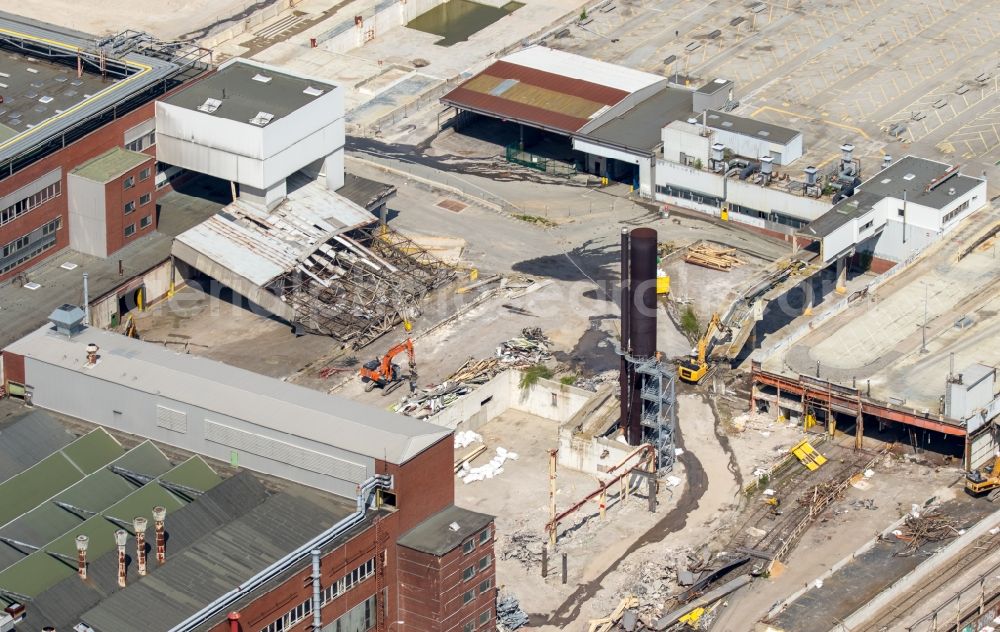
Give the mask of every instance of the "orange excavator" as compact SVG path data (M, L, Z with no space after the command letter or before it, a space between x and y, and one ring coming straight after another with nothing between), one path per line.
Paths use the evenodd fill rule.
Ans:
M364 364L359 370L360 377L365 386L365 391L369 392L377 386L383 389L384 396L399 386L404 380L400 366L392 362L394 358L405 351L408 355L409 377L411 392L415 389L417 375L416 370L416 363L413 342L408 337L405 341L390 348L381 359L377 358Z

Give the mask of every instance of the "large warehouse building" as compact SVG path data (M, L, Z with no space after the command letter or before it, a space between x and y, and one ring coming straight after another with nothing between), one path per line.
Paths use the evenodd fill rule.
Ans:
M465 631L496 626L492 517L454 507L453 435L440 427L157 346L82 325L82 310L68 306L53 313L53 322L3 350L3 379L22 384L25 402L92 429L72 442L48 422L6 433L4 447L39 441L13 464L3 463L3 496L10 499L0 511L0 597L18 628L107 632L211 630L364 632L368 630ZM108 431L136 443L129 450Z
M0 12L0 71L4 74L0 114L0 281L6 280L67 246L103 258L156 229L157 175L154 138L154 99L206 70L207 51L193 50L183 54L140 35L116 36L102 40Z

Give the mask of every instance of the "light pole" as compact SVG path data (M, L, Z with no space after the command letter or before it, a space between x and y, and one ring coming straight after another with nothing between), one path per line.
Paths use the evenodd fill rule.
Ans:
M928 304L928 286L927 281L923 282L925 289L924 314L922 333L922 343L920 353L923 354L929 353L926 347L926 330L927 326Z

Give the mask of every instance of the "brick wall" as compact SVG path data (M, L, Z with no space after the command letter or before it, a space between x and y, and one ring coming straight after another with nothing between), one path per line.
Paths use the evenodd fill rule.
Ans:
M67 174L78 165L115 147L123 145L125 131L153 117L155 112L154 102L149 102L94 131L80 139L0 181L0 196L6 195L35 180L58 167L62 167L61 195L32 210L13 221L0 227L0 245L5 244L58 217L62 217L62 226L57 234L56 245L35 258L0 276L0 281L4 281L52 256L69 245L68 225ZM155 157L155 145L146 151ZM154 193L151 203L155 205L156 201Z
M402 465L389 464L383 461L376 461L376 472L394 475L396 483L396 505L400 510L398 533L404 533L432 515L454 504L454 447L452 435L448 435L440 441L406 463Z
M155 159L151 157L147 161L105 184L107 242L107 252L109 256L134 240L155 230L156 218ZM135 207L132 212L125 214L124 207L127 202L133 202ZM135 231L129 236L124 234L125 226L134 225ZM129 178L133 178L134 186L125 190L124 183ZM150 216L150 225L141 227L142 217ZM141 204L144 194L149 196L149 202ZM140 177L145 169L149 171L145 180Z
M2 384L6 387L7 381L13 381L23 385L25 382L25 361L22 355L12 353L7 351L2 351L3 367Z

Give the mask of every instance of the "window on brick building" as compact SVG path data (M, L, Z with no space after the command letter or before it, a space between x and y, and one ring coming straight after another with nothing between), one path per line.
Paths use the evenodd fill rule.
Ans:
M472 578L476 574L476 570L475 566L470 566L463 571L462 578L464 582Z
M139 176L139 181L145 181L150 177L151 173L151 167L146 167L140 171Z
M487 610L480 614L479 619L479 624L481 627L486 625L490 622L491 618L491 610Z
M466 554L470 553L476 548L476 544L474 539L470 539L463 544L463 553Z
M124 233L125 237L128 237L134 235L136 231L136 227L134 223L127 225L124 229Z
M151 193L145 193L140 196L139 200L139 204L142 205L148 204L151 200Z
M129 176L123 180L123 189L129 189L135 186L135 176Z
M467 604L474 600L475 596L475 590L470 590L465 592L463 596L463 605Z
M151 215L147 215L140 220L140 228L145 228L152 224L152 217Z
M463 632L473 632L475 629L475 623L474 621L470 621L463 625Z
M478 565L479 570L483 570L490 566L491 560L491 555L487 555L479 560Z
M130 200L124 204L124 214L128 214L134 211L136 206L134 200Z
M481 595L487 592L492 586L492 579L486 579L479 584L478 589L478 593Z
M479 534L479 544L484 544L490 540L491 534L491 529L487 528Z

